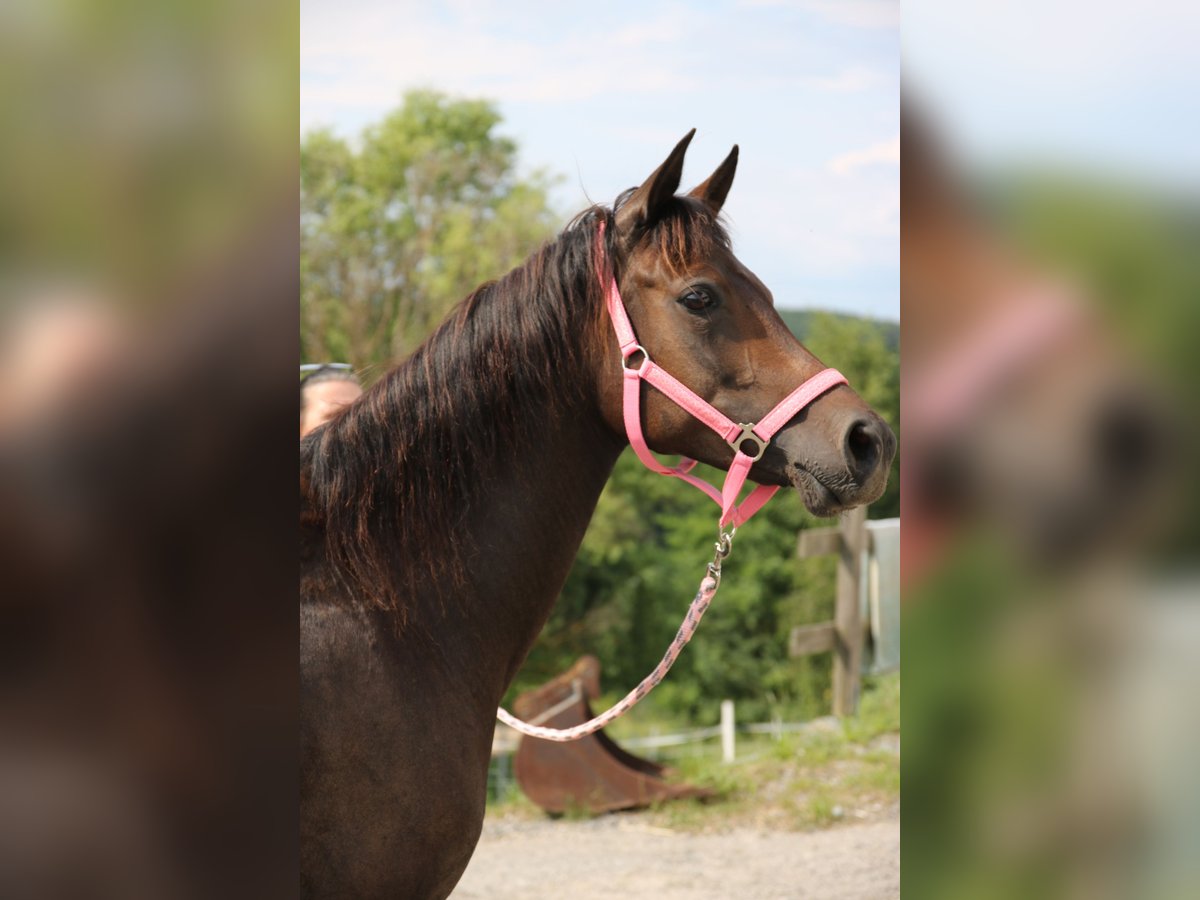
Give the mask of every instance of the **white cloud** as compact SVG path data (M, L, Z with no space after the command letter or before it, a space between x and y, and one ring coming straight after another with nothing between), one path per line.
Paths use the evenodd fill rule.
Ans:
M851 93L866 90L885 82L884 77L878 71L862 66L855 66L842 70L834 75L820 76L807 79L807 83L818 90L834 93Z
M690 16L685 8L671 6L655 18L623 27L616 32L613 38L613 43L627 47L639 47L649 44L673 44L685 39L696 23L694 16Z
M839 175L847 175L858 169L869 166L881 165L898 166L900 162L900 138L898 134L894 138L877 143L866 148L846 152L831 159L827 165L828 170Z
M302 124L307 125L333 118L338 105L362 109L376 104L381 112L396 102L405 87L430 84L450 93L480 95L506 103L576 103L602 96L659 95L666 99L712 91L745 81L747 89L796 91L828 94L858 94L895 82L895 75L863 62L828 66L824 75L780 70L780 62L816 52L800 35L785 37L778 31L737 31L737 23L670 3L648 7L645 20L633 24L607 20L598 28L572 27L554 39L525 30L482 26L479 20L490 14L474 0L457 0L450 8L454 16L436 15L418 3L365 0L350 17L340 5L323 0L308 0L301 19ZM733 41L737 57L764 61L765 71L715 65L698 49L723 39Z
M859 28L898 28L900 24L900 7L899 0L807 0L802 6L825 17L828 21Z
M645 176L692 124L701 131L685 177L691 184L708 173L735 141L743 148L743 162L726 211L733 217L737 253L767 281L782 302L799 302L816 278L836 295L874 297L877 304L894 304L894 290L878 288L898 267L897 174L898 140L848 153L864 136L889 135L896 127L899 82L887 34L828 26L837 17L878 29L894 4L850 4L850 10L791 0L755 15L685 9L674 0L615 0L615 6L583 16L561 10L549 20L533 14L541 0L514 0L503 7L478 0L451 0L435 6L410 0L353 0L303 0L301 46L301 132L325 123L347 138L398 104L405 89L426 86L454 95L488 98L501 104L507 132L520 139L523 163L566 174L560 205L565 213L592 199L606 199ZM809 8L799 28L791 10ZM808 290L819 301L823 287Z
M896 266L899 243L899 186L895 177L878 174L869 177L846 179L815 166L796 168L777 178L764 177L751 169L730 197L739 233L735 247L749 266L764 278L759 266L792 273L792 278L784 277L780 283L808 277L847 279L850 273ZM787 198L787 214L780 216L781 198ZM768 279L767 284L775 291L776 285Z
M370 5L354 18L321 6L303 19L301 40L302 120L308 123L323 120L336 103L360 107L379 105L381 111L397 102L405 86L432 85L450 93L481 95L504 102L576 103L602 95L621 96L648 94L675 95L697 91L703 86L704 69L681 65L669 53L646 59L644 45L660 42L678 50L684 46L678 16L665 16L639 26L624 26L603 34L577 32L553 41L527 38L423 18L419 9ZM463 3L462 9L473 10L472 3ZM602 56L597 53L598 46L608 48Z
M785 7L803 10L814 13L831 23L857 28L880 29L898 29L900 24L900 0L743 0L743 5L751 7Z

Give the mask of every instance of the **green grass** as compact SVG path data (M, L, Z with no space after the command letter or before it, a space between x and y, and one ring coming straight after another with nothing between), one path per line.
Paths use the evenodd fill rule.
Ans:
M861 743L869 741L881 735L900 732L900 681L899 672L879 677L867 679L856 715L843 720L848 739Z

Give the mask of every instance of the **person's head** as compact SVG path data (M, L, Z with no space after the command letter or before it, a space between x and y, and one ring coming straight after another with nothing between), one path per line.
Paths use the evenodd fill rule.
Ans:
M346 364L324 364L313 367L302 367L302 376L300 384L300 438L333 417L340 409L356 400L363 393L363 389L351 367Z
M30 426L62 413L85 394L112 380L128 360L135 346L131 323L97 289L83 286L54 286L35 292L14 310L0 310L0 430Z

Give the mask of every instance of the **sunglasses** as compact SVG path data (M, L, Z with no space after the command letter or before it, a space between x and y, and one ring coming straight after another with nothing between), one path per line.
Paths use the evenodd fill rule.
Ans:
M303 381L309 377L321 371L336 371L353 372L353 365L345 363L313 363L313 364L300 364L300 380Z

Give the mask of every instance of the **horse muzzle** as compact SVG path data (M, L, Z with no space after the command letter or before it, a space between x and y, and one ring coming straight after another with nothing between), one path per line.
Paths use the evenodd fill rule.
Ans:
M883 495L897 446L896 435L883 419L866 407L852 408L820 424L815 416L786 428L776 436L775 443L783 458L784 476L797 491L808 510L817 516L831 516L851 508L871 503Z

